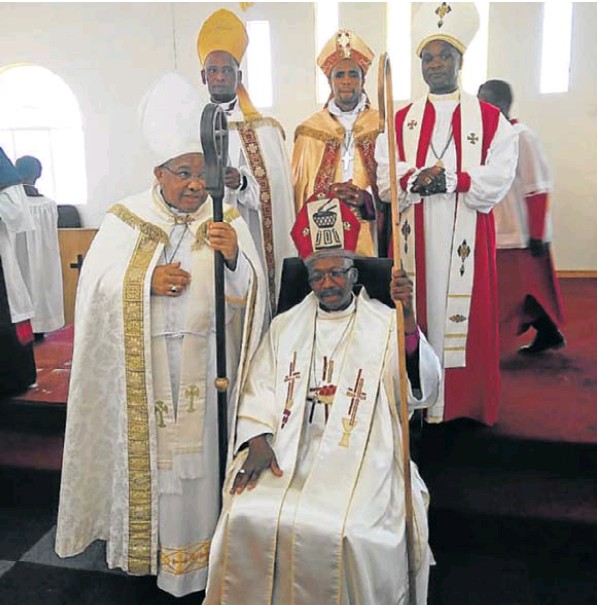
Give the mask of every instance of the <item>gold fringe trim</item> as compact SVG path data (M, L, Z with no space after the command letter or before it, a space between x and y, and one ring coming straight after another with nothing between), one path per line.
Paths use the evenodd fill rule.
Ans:
M301 125L296 128L294 137L295 141L300 135L327 143L331 141L336 141L341 142L344 138L344 131L341 126L338 133L334 134L326 131L318 130L312 127L304 125ZM367 131L360 134L362 127L358 126L354 128L355 138L355 142L367 140L368 139L375 140L379 133L377 129Z
M113 214L122 221L140 232L149 239L157 243L162 243L167 246L169 239L168 235L160 228L143 220L137 215L121 204L115 204L109 208L107 212Z
M317 130L311 127L303 125L301 125L296 128L294 137L295 141L299 136L303 136L317 140L327 143L330 141L337 141L339 142L343 140L343 135L341 134L336 136L328 132Z

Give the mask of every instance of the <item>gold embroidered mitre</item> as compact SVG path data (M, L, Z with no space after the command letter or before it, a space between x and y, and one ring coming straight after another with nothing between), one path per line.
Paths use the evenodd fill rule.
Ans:
M198 35L197 46L198 53L201 64L204 65L207 57L211 52L218 51L223 51L229 53L240 64L248 45L248 37L247 32L243 23L234 13L225 9L220 9L214 13L204 22Z
M434 40L446 41L463 54L476 34L479 27L479 17L477 9L474 3L460 2L423 2L414 19L413 25L412 38L417 45L415 52L418 58L426 44Z
M214 13L204 22L198 36L197 46L198 54L202 67L208 56L214 51L222 51L231 55L239 66L245 53L249 41L246 29L242 21L233 13L225 9L220 9ZM262 116L254 106L243 84L240 80L237 86L237 93L239 105L246 121L262 119Z
M317 59L317 64L328 78L332 70L337 63L345 59L350 59L356 62L362 68L364 75L368 71L374 56L373 52L365 43L362 39L350 30L340 29L326 42Z

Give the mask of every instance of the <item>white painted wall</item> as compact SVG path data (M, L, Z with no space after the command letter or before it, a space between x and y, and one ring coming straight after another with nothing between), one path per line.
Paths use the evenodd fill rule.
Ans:
M176 68L191 81L200 85L196 40L202 21L212 12L224 5L246 19L270 19L274 54L274 107L266 112L277 117L285 127L290 147L295 126L318 108L315 98L314 4L302 2L258 2L244 14L235 3L0 3L0 67L25 61L45 66L61 76L72 88L81 106L85 133L89 196L82 213L86 226L97 226L107 206L125 196L150 186L151 166L137 128L137 105L148 86L165 71ZM512 84L516 98L514 113L539 133L555 172L556 189L554 197L555 246L558 269L596 269L596 3L575 3L571 87L567 94L539 95L539 77L542 3L492 3L490 17L489 77L505 79ZM356 30L378 54L385 49L385 3L341 3L339 25ZM417 58L412 57L413 96L424 94ZM377 60L367 79L367 91L376 104Z

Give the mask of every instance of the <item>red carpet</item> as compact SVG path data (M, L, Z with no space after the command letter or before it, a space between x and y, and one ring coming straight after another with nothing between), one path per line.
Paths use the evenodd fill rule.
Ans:
M503 356L501 364L501 401L499 422L488 431L500 436L577 443L596 443L596 279L561 279L561 286L568 321L564 329L568 344L565 349L547 353L534 359L528 359L516 354L517 347L533 339L532 331L517 338L504 338L500 348L511 352ZM72 351L72 326L68 326L48 336L34 347L38 373L37 384L12 401L32 402L64 405L67 397Z
M491 429L497 434L514 437L578 443L596 443L596 280L572 278L559 280L564 300L567 322L563 329L567 342L566 348L544 354L532 359L523 357L515 352L518 347L531 341L535 333L533 329L519 337L503 338L500 349L512 352L503 356L501 362L501 403L498 424Z
M70 325L50 334L34 345L34 352L37 370L37 381L26 392L13 398L16 401L21 401L65 405L67 398L73 347L73 326Z

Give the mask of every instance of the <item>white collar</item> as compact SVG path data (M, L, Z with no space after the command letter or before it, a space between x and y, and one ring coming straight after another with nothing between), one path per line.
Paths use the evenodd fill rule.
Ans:
M460 101L460 90L458 89L450 93L444 94L437 94L429 93L428 98L432 103L438 102L449 101Z
M318 303L317 310L317 318L323 320L334 320L343 319L351 315L356 312L356 304L357 298L353 293L351 302L347 308L338 311L334 310L329 311L321 308Z
M330 100L328 104L328 109L331 114L335 116L344 117L355 116L366 108L367 100L366 96L363 92L360 99L355 108L351 110L347 111L343 111L339 108L334 99Z

